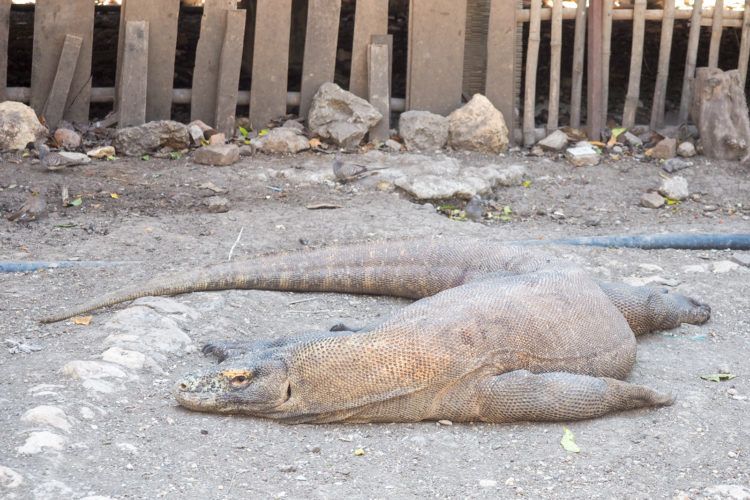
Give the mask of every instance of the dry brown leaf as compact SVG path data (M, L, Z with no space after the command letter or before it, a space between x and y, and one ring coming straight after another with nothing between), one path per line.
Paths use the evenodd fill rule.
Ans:
M309 144L310 148L320 148L322 145L322 143L320 139L318 138L313 138L309 140Z
M72 318L73 323L76 325L80 325L87 326L91 323L93 316L89 315L90 316L77 316Z

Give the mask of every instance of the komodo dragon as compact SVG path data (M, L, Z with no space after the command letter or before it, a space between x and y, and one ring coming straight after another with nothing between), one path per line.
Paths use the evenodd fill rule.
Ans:
M448 419L455 421L571 420L596 417L611 411L670 404L673 398L648 388L623 382L636 360L635 336L656 330L674 328L683 323L702 324L710 318L710 307L690 298L653 289L594 281L576 266L524 248L479 240L434 240L369 243L268 256L191 272L171 279L160 278L110 294L83 306L45 320L54 321L146 295L171 295L193 291L238 288L271 290L364 293L420 299L385 321L357 331L321 332L269 341L208 343L203 352L219 356L218 367L183 377L174 388L175 397L184 406L194 410L255 415L289 422L385 422Z

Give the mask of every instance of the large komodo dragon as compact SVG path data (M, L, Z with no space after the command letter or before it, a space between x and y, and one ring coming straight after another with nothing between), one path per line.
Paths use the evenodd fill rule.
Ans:
M56 321L91 310L148 295L172 295L186 292L232 288L377 294L419 299L387 320L358 331L320 332L267 341L209 343L203 351L219 356L220 364L209 370L185 376L174 387L175 396L182 405L194 410L262 416L289 422L385 422L433 420L504 422L522 420L570 420L596 417L611 411L670 404L673 398L643 386L623 382L636 360L636 335L676 327L682 323L702 324L710 318L710 307L685 296L654 289L595 281L574 265L524 248L478 240L426 240L360 244L261 257L249 261L226 264L129 287L44 321Z

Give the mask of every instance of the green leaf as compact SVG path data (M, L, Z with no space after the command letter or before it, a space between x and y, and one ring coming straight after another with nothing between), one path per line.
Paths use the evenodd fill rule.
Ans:
M675 199L667 198L666 199L666 204L670 206L680 204L680 201Z
M248 136L249 132L246 128L242 127L239 127L239 131L243 138L245 138Z
M507 216L508 215L512 214L512 210L510 206L504 206L503 209L503 214Z
M611 131L612 137L615 137L616 140L618 136L627 131L627 128L621 127L623 128L613 128Z
M72 206L78 206L82 205L82 197L77 197L69 203L71 207Z
M526 181L523 181L522 185L524 188L528 188L532 185L532 181L528 180L524 180Z
M726 381L733 379L737 376L730 373L717 373L715 374L700 375L700 378L707 381L717 382Z
M246 140L243 141L245 145L250 145L252 144L251 141L246 139Z
M151 159L150 155L146 154L144 154L141 158L141 160L146 161L150 160Z
M271 131L268 129L263 129L259 131L258 136L261 137L262 137L268 134Z
M107 161L114 161L118 159L115 155L111 155L106 158Z
M174 151L169 154L170 159L174 160L178 160L182 158L182 154L178 151Z
M574 453L579 453L580 449L575 442L574 438L574 434L568 428L564 426L563 429L563 436L560 442L561 445L566 451Z

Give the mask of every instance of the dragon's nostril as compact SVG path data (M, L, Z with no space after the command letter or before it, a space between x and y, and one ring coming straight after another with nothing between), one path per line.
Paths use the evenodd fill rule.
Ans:
M187 391L188 389L188 388L187 384L183 383L180 383L179 386L179 390L182 391Z

